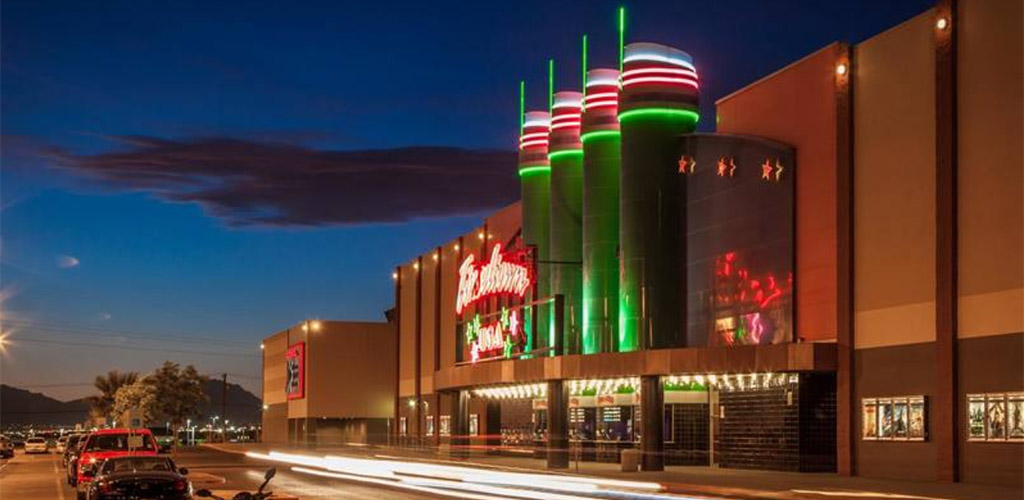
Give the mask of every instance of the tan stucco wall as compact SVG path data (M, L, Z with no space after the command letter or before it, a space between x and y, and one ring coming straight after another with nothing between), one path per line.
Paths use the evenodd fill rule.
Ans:
M930 10L854 47L854 169L855 215L854 220L855 344L857 348L877 347L935 341L935 70L933 36L934 13Z
M387 418L393 416L394 387L395 375L394 358L395 338L392 324L377 322L324 322L321 331L308 333L307 354L307 396L309 417L345 418Z
M1024 332L1024 150L1024 49L1021 44L1024 39L1024 4L1019 0L974 0L960 2L958 51L959 215L959 334L961 338Z

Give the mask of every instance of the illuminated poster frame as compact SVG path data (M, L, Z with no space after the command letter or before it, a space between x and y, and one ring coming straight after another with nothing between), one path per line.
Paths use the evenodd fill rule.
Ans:
M876 398L862 398L861 440L869 441L925 441L927 437L927 410L926 397L922 395Z
M299 342L289 346L285 355L285 366L286 370L285 389L288 400L301 399L305 397L305 342Z
M1024 443L1024 392L967 394L966 415L965 421L968 441L973 442L996 443Z

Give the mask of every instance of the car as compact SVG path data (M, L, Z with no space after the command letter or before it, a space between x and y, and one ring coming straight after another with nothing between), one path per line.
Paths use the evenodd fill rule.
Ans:
M56 440L55 447L55 451L59 454L63 454L65 450L66 444L68 440L68 436L61 436Z
M158 452L157 446L151 432L147 429L134 429L121 428L99 430L88 435L80 446L79 454L76 461L75 474L75 484L81 497L92 476L85 474L86 469L92 471L98 464L107 459L125 456L155 456Z
M12 458L14 455L14 447L13 443L10 439L5 436L0 435L0 458Z
M187 479L188 469L178 468L170 458L161 456L123 456L105 459L98 467L89 468L86 473L92 475L92 480L84 490L84 497L80 496L86 500L100 500L134 498L158 498L162 500L182 500L191 499L193 494L192 483Z
M37 436L28 438L25 442L25 454L38 453L49 453L49 447L45 438Z
M83 435L81 434L72 434L67 437L61 459L61 463L62 467L67 467L70 459L77 451L77 447Z

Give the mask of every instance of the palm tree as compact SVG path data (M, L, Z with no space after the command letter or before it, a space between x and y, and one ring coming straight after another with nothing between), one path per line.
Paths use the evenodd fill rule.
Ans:
M130 385L136 382L139 375L135 372L128 372L122 373L117 370L112 370L104 376L97 376L94 382L94 386L99 390L100 394L89 398L90 407L93 413L107 417L111 417L110 413L113 407L116 393L122 386Z

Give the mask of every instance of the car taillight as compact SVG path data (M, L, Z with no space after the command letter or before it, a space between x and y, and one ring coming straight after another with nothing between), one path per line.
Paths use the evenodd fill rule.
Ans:
M185 491L187 488L187 482L183 479L177 479L174 484L173 487L175 491Z

